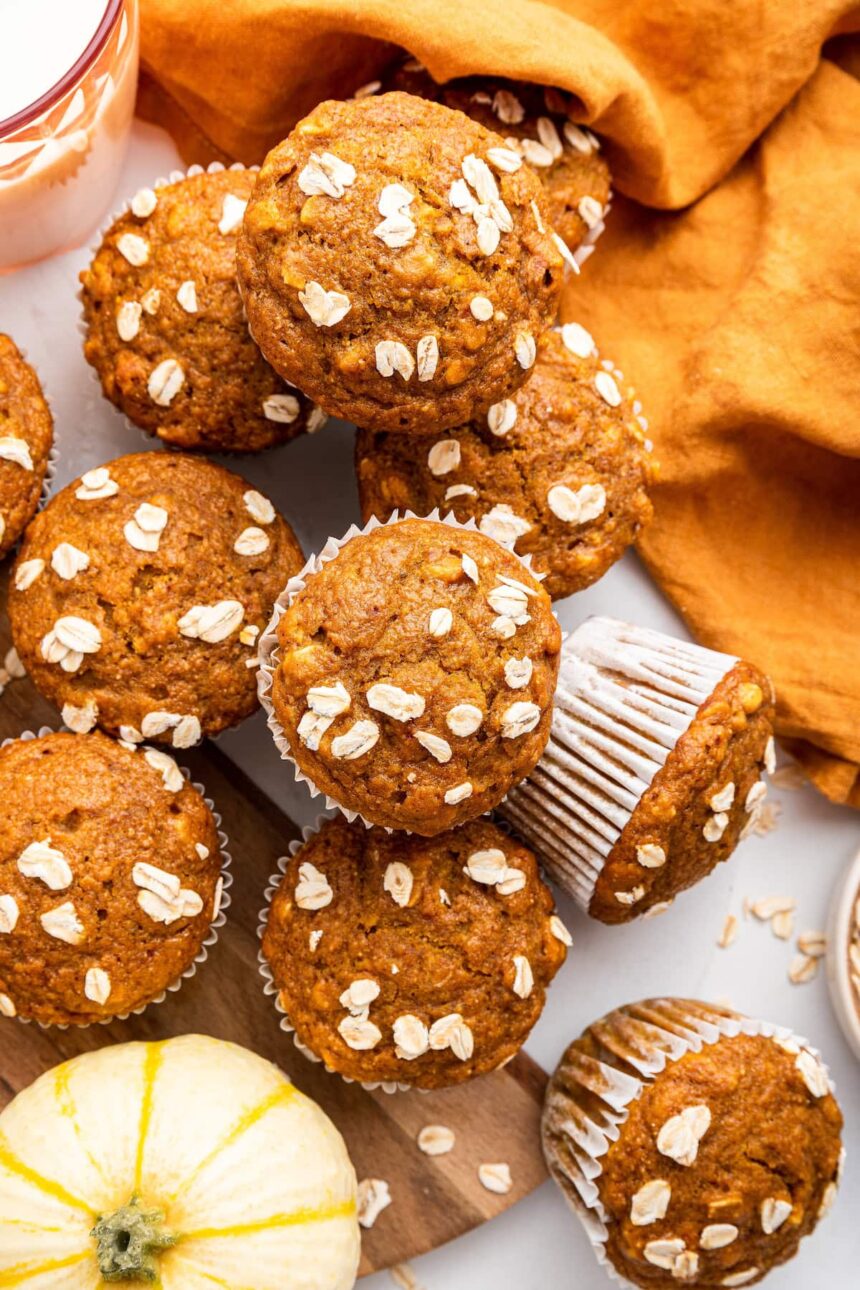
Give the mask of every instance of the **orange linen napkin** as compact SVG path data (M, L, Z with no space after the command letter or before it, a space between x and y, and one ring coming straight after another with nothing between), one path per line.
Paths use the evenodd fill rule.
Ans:
M581 118L604 136L619 198L596 253L567 292L562 315L584 322L642 395L662 469L656 517L639 548L652 573L703 643L751 658L772 673L779 691L779 731L824 793L860 806L860 231L860 86L850 73L858 48L849 37L832 42L833 59L821 58L823 41L860 29L860 11L842 0L737 0L627 0L271 0L142 0L144 77L140 110L171 127L188 161L231 158L257 162L320 98L348 95L389 62L393 44L411 49L438 79L485 71L562 87L578 95Z

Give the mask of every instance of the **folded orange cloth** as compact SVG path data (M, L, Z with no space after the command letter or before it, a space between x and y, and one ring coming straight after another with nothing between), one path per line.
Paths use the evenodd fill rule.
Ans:
M839 63L821 57L822 42L860 28L860 13L843 0L792 0L791 4L722 1L508 0L468 4L446 0L142 0L144 78L140 109L171 127L189 162L221 157L254 162L321 98L348 95L390 61L393 45L408 47L438 79L486 71L563 87L581 100L579 116L605 138L619 198L594 256L566 293L563 315L585 323L642 396L662 466L655 521L640 545L653 575L703 643L750 657L771 672L779 692L779 732L825 794L860 806L860 332L860 86L847 69L858 64L851 36L833 43Z

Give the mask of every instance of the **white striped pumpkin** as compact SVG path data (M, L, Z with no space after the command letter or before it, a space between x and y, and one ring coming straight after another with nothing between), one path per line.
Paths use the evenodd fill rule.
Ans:
M119 1045L83 1055L49 1072L17 1096L0 1116L0 1287L27 1290L102 1290L107 1271L131 1260L131 1270L119 1284L174 1290L349 1290L354 1285L359 1256L355 1174L340 1134L316 1104L300 1093L275 1066L241 1047L201 1036L187 1036L160 1043ZM126 1247L136 1222L149 1252L138 1264ZM150 1276L134 1271L149 1264Z

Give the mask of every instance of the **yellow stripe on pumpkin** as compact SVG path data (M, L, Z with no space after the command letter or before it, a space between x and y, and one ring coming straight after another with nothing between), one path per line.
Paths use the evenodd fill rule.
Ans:
M157 1043L147 1043L143 1069L143 1087L135 1169L135 1180L134 1189L135 1193L140 1192L143 1170L145 1147L152 1116L154 1087L158 1072L162 1062L162 1046Z
M26 1265L20 1264L0 1272L0 1286L5 1290L12 1290L36 1276L43 1275L49 1272L58 1271L71 1267L91 1257L91 1252L86 1252L46 1261L38 1265L34 1264Z
M297 1091L291 1083L281 1085L237 1120L233 1126L200 1163L190 1173L167 1203L174 1204L180 1196L186 1193L193 1183L216 1156L233 1144L240 1137L263 1118L268 1112L278 1106L287 1104L297 1096Z
M0 1167L4 1168L10 1173L28 1182L43 1194L90 1215L93 1209L85 1202L71 1193L57 1181L47 1178L28 1165L12 1152L4 1136L0 1134Z
M289 1226L298 1226L352 1216L355 1212L355 1201L351 1199L334 1205L298 1210L288 1214L275 1215L267 1219L238 1224L222 1228L212 1228L183 1233L180 1239L183 1243L193 1240L205 1240L237 1237Z

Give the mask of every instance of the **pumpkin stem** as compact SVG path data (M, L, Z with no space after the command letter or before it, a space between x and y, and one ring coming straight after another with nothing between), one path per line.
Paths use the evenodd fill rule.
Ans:
M157 1210L142 1210L138 1196L132 1196L130 1202L109 1216L100 1216L91 1233L96 1242L99 1267L103 1281L108 1283L133 1280L153 1282L158 1281L158 1268L157 1253L176 1245L177 1237L163 1228L164 1214Z

